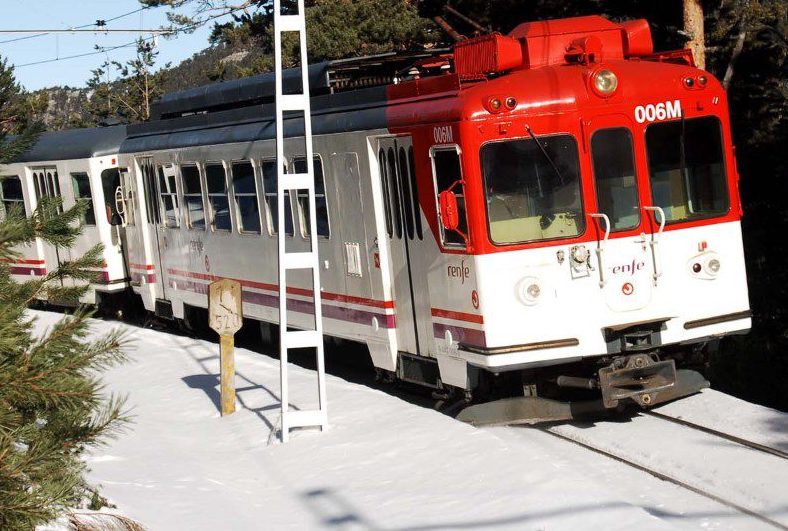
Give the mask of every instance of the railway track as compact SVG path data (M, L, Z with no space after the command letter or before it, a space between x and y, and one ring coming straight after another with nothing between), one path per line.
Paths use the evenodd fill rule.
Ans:
M784 459L788 459L788 452L754 442L723 432L682 419L654 411L642 411L641 414L653 417L709 434L761 452L769 454Z
M583 431L583 436L579 436L565 425L539 426L533 428L551 436L581 447L664 481L668 482L775 528L788 531L787 525L762 512L739 501L732 500L731 497L714 491L715 482L697 478L690 479L677 477L681 474L671 473L669 465L662 469L652 463L647 464L638 458L637 452L628 453L625 449L611 448L611 444L594 440L593 429ZM782 451L684 420L659 413L647 412L646 416L666 422L734 443L740 447L758 451L764 454L781 459L788 459L788 454ZM712 488L705 488L708 484ZM698 483L707 484L702 486ZM589 430L592 434L588 435Z

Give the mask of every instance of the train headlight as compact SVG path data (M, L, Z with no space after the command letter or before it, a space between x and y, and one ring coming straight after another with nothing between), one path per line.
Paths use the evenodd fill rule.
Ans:
M530 284L526 290L526 294L529 299L534 300L538 299L541 293L541 287L537 284Z
M537 304L542 296L543 290L541 283L536 277L525 277L518 283L517 290L518 299L524 304L529 306Z
M589 258L590 254L589 250L583 245L579 245L571 248L570 253L572 259L574 263L578 264L582 264L586 262Z
M617 76L613 71L606 69L602 69L593 74L592 86L598 94L604 97L611 96L616 90L618 86L618 80Z
M716 258L711 258L706 264L706 269L708 274L713 276L717 275L719 271L721 266L720 261Z

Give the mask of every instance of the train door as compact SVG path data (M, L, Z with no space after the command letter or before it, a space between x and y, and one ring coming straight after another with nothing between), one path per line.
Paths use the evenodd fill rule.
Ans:
M410 137L380 138L377 153L385 210L386 225L392 264L391 272L396 313L396 325L399 351L428 356L432 341L429 290L427 285L428 255L424 248L423 228L417 183L414 172L412 141Z
M32 169L33 182L36 199L36 208L44 198L55 199L62 199L59 177L58 172L56 167L41 167ZM53 270L71 259L71 257L69 249L46 243L43 243L43 258L47 266L48 271ZM61 285L73 285L73 281L61 278L59 281ZM57 210L59 214L64 211L62 201Z
M599 284L608 307L615 312L638 310L646 306L651 300L654 283L654 269L651 255L657 233L653 231L651 212L648 205L643 203L643 189L637 175L635 157L635 143L630 120L624 114L597 118L590 121L588 145L591 154L596 200L596 212L591 213L592 228L597 236L595 252L598 264Z
M144 219L138 221L147 235L145 249L145 263L139 265L145 268L143 275L147 278L152 290L152 294L155 299L166 299L166 292L162 256L166 238L163 213L159 199L160 195L157 174L157 169L151 158L146 158L139 161L147 214ZM164 168L158 167L163 179ZM153 270L149 270L151 266Z

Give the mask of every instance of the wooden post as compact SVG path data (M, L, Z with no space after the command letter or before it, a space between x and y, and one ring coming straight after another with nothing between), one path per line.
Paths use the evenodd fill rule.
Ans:
M241 328L243 315L241 289L240 282L228 279L223 279L211 283L209 287L209 326L220 335L220 377L221 411L222 416L228 415L234 412L236 407L234 356L234 334Z
M220 335L220 381L221 403L221 412L222 416L228 415L235 412L236 406L235 376L234 361L234 335Z

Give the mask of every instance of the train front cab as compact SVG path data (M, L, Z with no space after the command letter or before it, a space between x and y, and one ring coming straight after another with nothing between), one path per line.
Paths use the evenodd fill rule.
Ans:
M629 361L655 365L654 377L669 387L671 358L682 360L725 334L745 332L751 326L740 225L741 206L724 90L709 74L686 65L622 61L586 67L545 68L521 72L467 91L468 119L454 126L462 158L462 198L436 203L445 267L431 270L430 295L434 306L451 310L433 314L437 355L444 383L468 389L477 383L479 373L521 372L524 382L549 366L562 366L551 374L568 386L600 387L598 369ZM605 98L593 93L588 80L601 69L616 72L618 92ZM604 397L607 406L617 405L616 397L626 397L648 406L660 393L643 392L629 372L622 385L639 389ZM510 113L490 113L490 98L516 99ZM435 172L436 155L454 146L435 143L430 147ZM458 221L444 221L459 209L459 231L452 229Z

